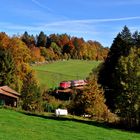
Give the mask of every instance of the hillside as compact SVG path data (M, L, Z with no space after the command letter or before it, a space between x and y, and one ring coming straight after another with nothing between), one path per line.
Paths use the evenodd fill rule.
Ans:
M105 128L104 125L100 126L95 123L91 124L88 124L85 120L85 122L72 121L68 119L64 120L51 119L46 117L40 117L30 116L10 110L2 109L0 109L0 139L3 140L30 140L30 139L35 140L45 140L43 139L52 140L94 140L139 140L140 138L140 134L132 133L109 128Z
M40 81L41 87L46 87L51 88L56 87L58 86L60 81L67 80L84 79L87 77L92 70L92 69L97 67L101 61L93 61L75 60L70 60L66 61L56 61L56 62L44 65L34 66L32 67L36 72L38 80Z

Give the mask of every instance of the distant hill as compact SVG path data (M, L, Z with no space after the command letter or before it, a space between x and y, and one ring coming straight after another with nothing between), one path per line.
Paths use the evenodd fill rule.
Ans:
M68 80L85 79L87 79L86 78L92 70L93 69L97 67L101 62L102 61L95 61L77 60L68 60L63 61L57 61L49 64L34 66L32 67L36 72L38 80L40 81L41 87L46 87L51 88L59 86L60 81Z

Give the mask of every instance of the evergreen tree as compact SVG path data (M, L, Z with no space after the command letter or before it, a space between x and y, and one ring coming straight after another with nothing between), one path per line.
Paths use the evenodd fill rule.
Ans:
M100 70L99 71L99 77L98 81L103 87L105 91L106 102L110 109L115 110L115 103L114 99L116 98L117 91L116 93L116 79L117 75L116 74L117 70L116 65L117 65L119 60L121 56L127 56L132 45L132 39L131 34L128 28L125 26L121 33L118 34L116 38L115 38L113 43L111 47L107 57Z
M46 47L47 41L47 37L44 33L42 30L37 38L37 47Z
M7 50L0 48L0 86L8 85L9 86L14 82L15 76L15 66L14 61L10 52L7 48Z
M29 35L27 31L24 31L26 32L22 35L21 40L29 47L31 47L35 45L35 39L33 35Z
M101 67L99 73L99 80L98 80L102 85L105 90L105 96L107 101L106 102L110 109L111 109L116 113L124 120L126 121L129 126L129 127L138 126L139 125L140 115L140 73L139 75L140 69L140 53L138 41L139 36L136 32L132 37L128 28L125 26L122 32L118 34L118 35L115 39L110 49L110 51L107 58Z
M135 31L132 37L133 37L133 43L136 47L140 48L140 33L137 31Z
M122 56L119 60L119 62L117 66L116 66L118 70L117 73L116 84L116 88L117 96L115 100L116 113L125 120L129 128L130 127L138 126L140 122L140 49L138 49L134 47L133 49L132 47L128 56Z
M125 41L126 44L131 44L132 42L132 36L130 31L128 27L126 26L125 25L121 33L121 37L123 41Z

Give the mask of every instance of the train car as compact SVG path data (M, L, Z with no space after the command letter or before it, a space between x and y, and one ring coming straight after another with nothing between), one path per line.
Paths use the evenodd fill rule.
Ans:
M71 87L71 82L69 81L64 81L60 82L60 83L59 87L62 89L66 89Z
M84 80L73 80L72 82L71 80L71 85L72 87L83 86L87 84L88 83Z

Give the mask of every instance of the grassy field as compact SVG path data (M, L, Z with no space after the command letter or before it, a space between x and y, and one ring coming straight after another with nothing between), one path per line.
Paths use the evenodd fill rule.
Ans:
M74 121L67 119L60 119L62 120L53 119L46 117L38 117L26 115L21 113L10 110L2 109L0 109L0 140L140 140L140 134L136 133L127 132L109 128L92 123L90 124L86 123L86 121L80 122Z
M53 88L58 86L60 81L69 80L81 79L85 79L89 74L92 70L92 69L97 67L99 65L100 61L90 61L74 60L70 60L68 61L59 61L48 64L36 66L33 66L33 69L36 71L37 77L41 85L41 87L44 87Z

